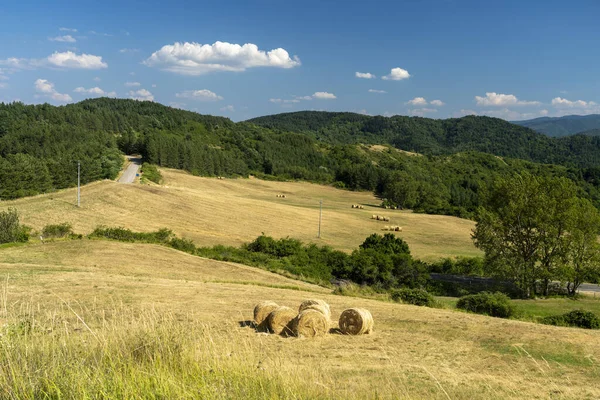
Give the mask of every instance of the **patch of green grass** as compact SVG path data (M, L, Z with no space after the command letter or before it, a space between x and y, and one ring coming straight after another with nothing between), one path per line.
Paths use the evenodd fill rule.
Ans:
M493 340L481 340L480 346L489 351L504 355L508 355L529 360L543 369L550 366L554 363L579 367L587 367L595 365L597 360L585 352L581 346L562 343L559 346L552 343L538 344L522 343L516 344ZM589 373L598 375L598 371L589 371Z
M592 312L600 316L600 297L581 296L575 299L561 297L553 298L529 300L511 300L516 307L516 312L519 319L528 320L536 320L544 317L566 313L573 310L579 309Z

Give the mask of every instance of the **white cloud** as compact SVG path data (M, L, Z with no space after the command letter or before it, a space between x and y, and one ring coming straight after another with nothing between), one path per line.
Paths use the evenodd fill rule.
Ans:
M184 75L200 75L217 71L232 71L239 72L254 67L294 68L302 64L296 55L292 58L284 48L279 48L268 51L259 50L257 45L250 43L242 45L216 41L213 45L194 43L181 43L177 42L171 45L165 45L144 61L145 65Z
M313 97L311 96L294 96L295 99L300 100L304 100L308 101L313 99Z
M200 90L190 90L175 94L177 98L185 98L197 100L202 101L218 101L223 100L223 97L218 95L212 91L205 89Z
M176 102L171 102L168 104L172 107L182 109L185 105L186 107L186 103Z
M37 79L35 82L35 88L38 93L42 93L44 97L49 97L54 100L60 102L71 102L72 98L67 94L62 94L55 90L53 83L47 80L43 79Z
M106 63L102 61L102 57L94 55L84 54L79 55L71 51L65 52L56 52L46 58L40 59L35 59L17 58L13 57L5 59L0 59L0 65L9 67L12 72L25 69L35 69L39 67L59 68L70 69L100 69L109 67Z
M85 69L99 69L106 68L109 66L102 61L102 57L100 56L85 54L78 55L70 51L62 52L63 53L56 52L47 58L47 61L53 66L62 68Z
M336 97L334 94L326 92L315 92L312 96L313 98L318 99L336 99Z
M422 117L430 113L435 113L439 110L436 109L428 108L421 108L417 109L414 109L408 110L409 115L417 116L421 116Z
M114 35L106 33L98 32L91 30L93 31L89 31L90 34L100 36L111 37Z
M581 100L572 101L559 97L557 97L552 100L551 104L555 107L560 108L584 108L597 105L598 104L592 101L588 102Z
M97 77L96 76L93 80L96 82L100 82L101 80L101 78Z
M4 88L8 85L5 83L0 82L0 88Z
M1 74L1 71L0 74L0 80L7 80L10 79L6 76Z
M138 82L126 82L124 85L127 87L138 87L142 85Z
M132 48L123 48L118 51L121 53L136 53L140 51L140 49Z
M77 29L62 27L58 29L60 30L58 31L73 32L77 32Z
M156 88L158 86L156 84L152 84L151 86L152 88Z
M235 109L233 105L228 105L220 109L220 111L227 112L235 112Z
M557 97L552 100L551 104L557 111L557 115L562 116L572 114L579 114L583 115L600 113L600 104L593 101L576 100L574 101L559 97Z
M299 103L300 101L300 99L299 98L291 99L284 99L276 98L273 98L269 99L270 102L280 104L290 104Z
M469 115L478 115L478 112L474 110L468 109L461 109L460 111L456 112L453 113L453 117L459 118L462 117Z
M389 75L383 76L382 79L387 80L400 80L407 79L411 76L408 71L398 67L396 68L392 68Z
M74 91L74 92L79 93L84 93L94 95L104 96L111 97L116 97L116 92L106 92L100 88L99 87L95 87L88 89L86 89L82 87L77 87Z
M433 100L429 103L432 105L440 107L440 106L444 106L446 104L440 100Z
M501 94L493 92L487 92L485 97L478 96L474 96L478 106L496 106L500 107L513 106L536 106L542 104L537 101L522 101L518 99L515 95L511 94Z
M383 90L369 89L368 92L372 93L376 93L381 94L387 93L387 92Z
M75 41L77 40L70 35L66 35L62 36L59 36L51 38L48 38L48 40L53 41L62 42L73 43L77 42Z
M355 76L358 78L367 79L372 79L376 78L376 76L372 74L367 72L365 73L359 72L355 72Z
M140 89L135 91L133 90L128 93L130 97L131 98L136 100L145 101L154 101L154 97L151 92L145 89Z
M405 104L409 105L418 106L423 106L428 104L428 103L425 98L421 97L415 97L415 98L405 103Z

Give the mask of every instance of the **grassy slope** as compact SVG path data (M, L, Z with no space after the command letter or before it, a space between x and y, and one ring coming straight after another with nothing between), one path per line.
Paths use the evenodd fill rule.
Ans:
M193 239L200 246L223 244L239 245L252 240L262 233L273 236L298 238L306 242L317 241L319 199L323 199L323 239L317 242L348 251L355 249L370 233L381 232L383 225L401 225L404 232L397 234L409 243L412 252L417 257L429 260L458 255L472 256L481 254L471 243L470 234L474 224L470 221L452 217L417 214L405 211L385 210L375 206L380 202L370 193L345 191L309 183L291 182L273 182L250 179L223 180L195 177L180 171L161 169L165 180L162 186L125 185L107 181L90 184L82 188L82 209L74 207L75 189L50 194L0 203L0 210L15 206L22 216L22 222L39 230L48 223L70 222L77 233L88 233L100 224L112 226L118 225L141 231L148 231L166 227L187 238ZM373 214L389 216L392 220L386 223L371 220ZM353 203L365 204L365 210L350 209ZM285 199L275 197L279 193L286 194Z
M192 397L299 398L456 398L599 398L600 333L497 319L447 310L431 309L311 292L320 288L247 267L201 259L158 246L84 240L0 248L0 317L12 333L2 336L3 355L0 359L0 396L8 397L9 390L20 389L21 397L38 397L59 387L65 397L79 397L102 390L107 396L130 397L138 393L157 393L168 398ZM318 296L331 303L334 322L344 308L356 306L370 308L376 321L375 334L361 337L330 336L313 340L264 336L238 324L251 318L254 303L268 298L295 308L302 299ZM31 336L19 334L26 321L34 321ZM309 292L279 288L288 285L306 288Z

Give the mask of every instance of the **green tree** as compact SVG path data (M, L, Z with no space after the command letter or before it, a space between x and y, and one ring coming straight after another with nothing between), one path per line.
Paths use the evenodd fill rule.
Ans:
M577 201L572 214L572 228L568 238L569 242L569 250L567 254L568 267L565 270L565 276L567 283L567 288L570 295L574 295L582 282L598 282L600 279L600 243L598 243L598 235L600 232L600 212L587 200L581 199Z
M487 192L483 194L482 206L479 212L473 238L476 246L485 252L486 266L489 274L505 279L512 279L521 290L524 297L530 297L536 294L536 283L541 280L544 293L547 293L548 282L559 277L559 271L568 248L568 236L570 216L575 199L575 189L572 183L563 178L543 177L524 174L497 180Z

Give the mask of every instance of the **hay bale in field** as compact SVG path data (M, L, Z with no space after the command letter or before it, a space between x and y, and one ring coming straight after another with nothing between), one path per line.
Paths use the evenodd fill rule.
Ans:
M326 316L321 312L314 309L306 309L299 314L292 322L292 329L295 336L302 337L306 337L325 336L329 331L330 323Z
M391 221L390 220L390 218L388 217L383 217L383 220L387 222Z
M286 336L290 336L293 334L292 327L292 321L297 315L296 311L288 307L280 306L271 312L266 319L266 323L268 331L275 334Z
M275 302L266 300L268 301L263 301L257 304L254 309L254 321L257 325L257 326L262 324L271 312L280 307Z
M377 219L377 215L372 215L371 219Z
M402 227L398 226L396 228L395 226L395 231L400 232L402 232Z
M364 209L364 206L360 205L359 206L360 209Z
M313 309L322 313L325 315L328 321L330 320L331 316L330 306L325 301L317 299L309 299L311 300L306 300L302 302L299 308L299 313L305 310Z
M368 334L372 332L374 324L373 318L371 314L368 310L360 308L353 308L344 310L340 316L339 323L339 327L342 333L352 335Z
M386 231L393 230L389 227L391 226L385 226L381 229L384 231Z

